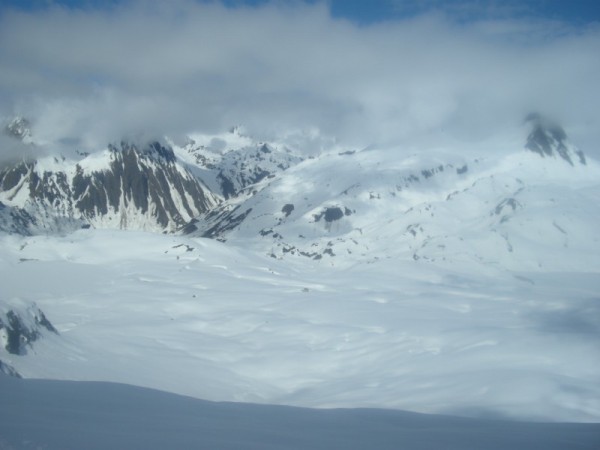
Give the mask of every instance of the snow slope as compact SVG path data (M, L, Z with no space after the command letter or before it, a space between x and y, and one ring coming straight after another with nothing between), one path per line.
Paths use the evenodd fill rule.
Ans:
M198 167L198 175L210 186L211 190L226 199L242 195L247 198L252 195L254 185L267 178L272 178L277 174L302 161L301 151L297 149L292 150L285 142L263 142L246 135L240 127L235 127L227 133L211 135L192 134L184 146L173 145L173 149L182 160Z
M0 411L0 449L55 449L80 448L91 449L221 449L364 449L371 448L416 450L438 448L451 449L524 449L531 450L596 449L600 433L599 424L545 424L466 419L444 416L422 415L398 411L363 409L315 410L287 407L232 403L214 403L126 385L56 381L10 379L0 375L0 396L4 404Z
M477 417L505 417L531 420L599 422L600 418L600 357L597 344L600 331L600 277L593 266L589 271L474 271L401 260L365 263L344 269L332 268L307 258L283 261L241 250L213 240L119 231L83 230L64 237L0 237L0 275L4 298L35 302L60 334L46 333L25 356L0 353L0 360L15 368L23 377L109 381L140 385L209 400L237 401L319 407L379 407Z
M487 267L491 270L577 270L600 266L600 240L595 230L600 217L600 208L595 207L600 199L600 165L594 161L570 163L559 157L543 157L515 143L502 152L492 149L486 158L486 151L468 152L447 149L399 156L395 149L368 149L358 152L329 153L300 163L261 186L256 194L242 202L226 203L202 215L195 224L196 234L226 240L231 244L253 249L277 258L303 256L340 266L383 259L409 259L449 266Z

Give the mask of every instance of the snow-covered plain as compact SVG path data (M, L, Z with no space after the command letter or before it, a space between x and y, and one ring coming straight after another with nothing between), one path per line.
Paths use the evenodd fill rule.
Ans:
M600 422L600 362L598 344L600 329L600 278L596 272L474 272L400 260L383 260L340 269L303 258L282 261L252 253L212 240L124 231L83 230L63 237L3 235L0 239L0 268L3 302L8 305L35 302L61 334L48 333L28 347L25 355L0 354L0 358L26 378L110 381L148 387L208 400L319 407L373 407L483 418L504 418L541 421Z

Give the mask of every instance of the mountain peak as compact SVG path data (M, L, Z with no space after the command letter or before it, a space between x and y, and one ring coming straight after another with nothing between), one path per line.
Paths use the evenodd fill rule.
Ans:
M564 130L560 125L552 121L546 117L538 113L531 113L526 117L525 122L530 124L532 128L527 140L525 147L529 150L539 154L540 156L545 157L559 156L573 166L575 161L586 166L586 158L582 151L578 149L570 143Z
M172 148L167 144L163 144L157 141L153 141L141 146L128 141L121 141L120 146L115 144L109 144L108 149L114 153L135 153L151 159L160 160L170 163L174 163L176 161L176 157Z

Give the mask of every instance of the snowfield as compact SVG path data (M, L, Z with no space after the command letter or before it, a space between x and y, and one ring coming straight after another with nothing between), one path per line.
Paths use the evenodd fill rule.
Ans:
M341 269L304 258L283 261L242 251L217 241L126 231L83 230L63 237L2 235L0 245L0 276L5 306L35 302L60 334L45 332L20 355L0 353L1 360L27 378L118 382L162 390L207 400L262 403L324 408L373 407L482 418L502 418L539 421L600 422L600 363L598 341L600 330L600 278L596 272L473 272L399 260L367 263Z
M518 138L500 141L486 149L436 149L413 153L386 148L322 152L303 159L285 147L243 140L239 133L230 133L235 149L224 138L192 141L184 147L122 145L110 157L120 163L89 174L86 191L95 190L81 216L62 213L79 204L64 168L36 176L22 168L3 172L3 186L26 186L29 193L20 204L0 204L0 401L0 448L370 448L597 449L600 442L600 244L596 226L600 221L600 165L570 144L560 126L544 128L538 120L523 149ZM162 234L138 230L170 230L159 218L177 218L177 234ZM110 193L116 205L102 216L93 198L103 206ZM208 200L193 211L194 195ZM136 175L134 184L121 177L126 172ZM126 181L107 190L109 179ZM52 186L65 187L57 198Z
M443 448L448 450L485 449L595 450L598 444L599 424L554 424L513 422L420 414L389 410L351 409L316 410L281 406L232 403L214 403L132 386L105 383L10 379L0 374L0 393L3 403L0 413L0 449L42 449L53 450L76 449L213 449L233 450L266 449L395 449L426 450Z

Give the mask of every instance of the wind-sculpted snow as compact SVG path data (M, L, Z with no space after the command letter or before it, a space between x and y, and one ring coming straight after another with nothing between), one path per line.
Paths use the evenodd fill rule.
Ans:
M584 270L578 261L564 262L565 270L509 271L499 266L459 263L448 265L399 258L360 263L342 270L308 258L277 260L212 240L119 231L82 230L65 237L35 237L2 236L0 243L0 274L4 297L36 301L61 335L36 341L34 351L23 355L4 354L0 359L24 377L125 382L205 399L321 407L373 407L490 418L504 417L533 420L596 422L600 420L600 367L597 344L600 334L600 284L595 259Z

